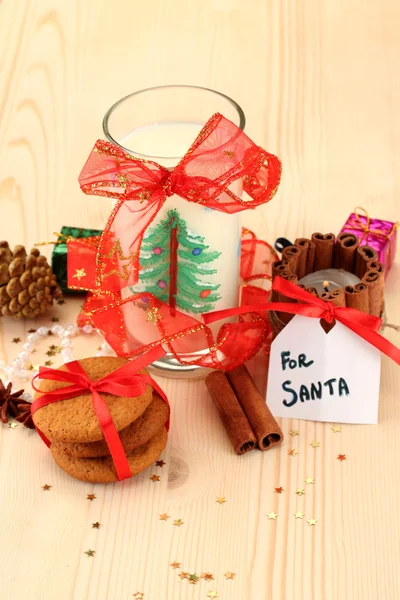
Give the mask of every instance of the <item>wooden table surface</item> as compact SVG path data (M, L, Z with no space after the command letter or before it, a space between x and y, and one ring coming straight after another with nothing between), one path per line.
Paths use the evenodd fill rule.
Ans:
M63 225L103 227L109 203L80 193L76 178L96 137L100 137L103 113L116 100L129 92L154 85L181 83L213 87L235 98L246 111L249 136L283 160L284 177L278 194L269 205L244 216L244 223L272 243L281 234L292 239L318 230L338 232L355 205L362 205L375 217L399 219L400 128L399 3L394 0L346 0L270 1L210 0L196 1L79 0L3 0L0 9L0 121L0 238L29 245L48 239ZM163 468L151 468L134 480L108 485L92 485L73 480L59 469L35 433L3 425L0 430L0 552L1 600L92 599L199 600L214 596L222 600L395 600L400 597L399 495L400 491L400 434L399 371L394 363L383 357L379 426L345 426L336 434L328 424L282 420L285 442L279 449L236 457L202 381L161 381L172 404L172 424ZM3 360L10 362L22 348L12 338L24 339L31 324L0 320L0 349ZM400 267L395 263L387 281L386 305L389 321L400 323L399 287ZM81 301L69 299L38 322L48 326L53 315L64 325L74 321ZM75 340L74 352L77 357L93 354L100 340L82 336ZM191 573L211 572L215 579L191 585L177 576L182 570ZM261 387L265 378L265 361L261 356L251 367ZM400 337L393 329L384 333L398 345ZM44 360L45 343L38 348L37 362ZM162 477L155 484L148 478L154 471ZM337 453L345 453L348 461L337 461ZM305 512L304 519L294 519L295 511ZM299 450L297 457L287 455L291 447ZM279 515L275 521L266 517L272 510ZM300 436L290 437L289 430L298 428ZM305 488L305 496L296 496L296 488ZM308 526L308 518L317 518L317 526ZM171 516L166 522L159 519L162 512ZM173 560L181 563L181 569L172 569ZM177 518L185 523L180 527L172 525ZM304 484L306 477L314 478L314 484ZM84 553L89 549L96 550L92 558ZM234 580L223 576L231 570Z

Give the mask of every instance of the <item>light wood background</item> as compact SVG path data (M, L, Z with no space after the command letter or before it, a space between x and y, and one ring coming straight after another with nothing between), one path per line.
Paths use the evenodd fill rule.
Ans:
M338 232L353 207L361 204L375 217L399 219L400 128L399 3L394 0L249 0L151 0L96 0L59 2L55 0L3 0L0 7L0 237L14 244L47 240L63 225L102 227L108 204L80 193L76 178L96 138L100 136L103 112L118 98L140 88L175 82L213 87L237 99L247 114L249 136L283 160L284 176L279 193L269 205L245 217L245 224L269 240L307 235L316 230ZM235 457L203 382L162 382L171 399L173 415L164 469L151 469L135 480L109 486L85 484L71 479L55 466L44 444L21 426L0 428L0 576L2 600L127 599L142 591L144 600L201 600L214 589L222 600L397 600L400 596L400 459L399 369L383 357L379 426L343 426L341 433L333 433L329 424L282 421L286 441L279 450ZM27 325L1 320L0 347L3 360L11 361L22 346L10 342L15 335L24 339ZM387 312L391 322L400 323L399 292L400 267L395 263L387 281ZM189 585L168 565L175 560L188 572L211 571L216 580ZM50 315L58 315L63 325L74 321L80 302L69 300L40 322L49 324ZM90 355L99 341L77 339L76 356ZM266 369L262 357L252 367L261 386ZM398 345L400 335L388 329L387 336ZM160 483L152 483L148 476L159 471ZM234 580L224 580L227 570L237 573ZM306 513L303 520L293 518L296 509ZM314 528L305 522L310 516L319 520ZM287 431L299 428L300 435L292 439ZM300 450L297 457L287 455L292 446ZM305 477L315 477L315 485L304 485ZM180 529L171 523L180 517L185 523ZM343 464L336 459L338 452L348 455ZM271 510L279 514L276 521L266 518ZM226 496L226 504L216 504L216 496ZM280 484L286 490L279 496L273 489ZM166 511L171 517L166 523L158 517ZM89 548L96 550L93 559L83 553ZM91 529L94 521L102 522L101 530ZM45 482L53 486L50 492L41 491ZM93 502L86 500L87 492L98 496ZM309 446L312 440L320 441L319 449ZM304 486L305 497L294 494ZM36 356L42 361L45 345Z

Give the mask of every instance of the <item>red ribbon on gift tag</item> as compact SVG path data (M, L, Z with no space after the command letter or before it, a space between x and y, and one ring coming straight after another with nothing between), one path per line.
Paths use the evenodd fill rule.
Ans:
M335 307L331 302L326 302L294 284L280 277L275 277L271 289L299 302L294 303L286 302L261 302L256 304L246 305L236 308L212 312L203 315L203 320L207 324L241 314L264 311L279 311L291 314L298 314L308 317L322 319L331 324L336 319L397 363L400 364L400 349L378 333L382 323L381 319L358 310L345 307Z
M32 415L39 409L49 404L75 397L81 394L90 392L92 396L92 405L114 463L119 481L133 476L119 436L106 403L100 394L102 392L119 396L132 397L132 401L144 393L146 384L152 386L169 406L167 397L155 381L147 374L136 373L154 361L166 354L160 345L145 354L126 364L97 381L92 381L77 360L65 364L68 371L41 367L38 375L33 378L32 384L33 389L42 395L31 404L31 411ZM67 387L44 393L38 388L33 383L36 378L71 383ZM36 427L39 434L49 448L51 444L45 435ZM169 429L169 416L166 427Z

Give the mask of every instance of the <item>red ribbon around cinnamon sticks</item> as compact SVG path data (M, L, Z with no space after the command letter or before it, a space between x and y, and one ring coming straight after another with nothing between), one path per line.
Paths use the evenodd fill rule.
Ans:
M262 302L250 305L244 305L238 308L217 311L203 315L203 320L207 324L236 315L267 310L272 311L280 311L292 314L298 314L308 317L323 319L330 323L335 320L339 321L358 335L381 351L398 364L400 364L400 349L378 333L382 323L381 319L358 310L345 307L337 307L313 295L294 284L278 276L273 281L272 289L298 301L293 303L287 302Z
M128 478L132 475L125 452L106 403L99 392L112 394L116 396L137 397L144 393L146 384L152 386L169 406L167 397L155 381L148 374L141 374L137 372L165 354L161 346L157 346L145 354L128 363L97 381L91 381L87 374L77 361L66 363L67 371L41 367L38 375L33 378L45 379L58 381L69 382L69 386L43 394L32 382L33 389L43 395L32 402L31 413L49 404L75 397L83 393L92 392L92 405L112 457L119 481ZM51 443L41 431L36 429L48 447ZM169 430L169 419L166 426Z

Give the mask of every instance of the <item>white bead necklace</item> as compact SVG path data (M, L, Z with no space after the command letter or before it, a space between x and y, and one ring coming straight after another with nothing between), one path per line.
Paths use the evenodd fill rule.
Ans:
M44 338L49 336L50 331L52 335L60 338L61 354L64 363L70 362L74 360L72 353L72 339L80 334L91 335L95 332L102 337L103 341L100 348L96 353L96 356L109 356L114 355L114 351L104 339L100 331L87 324L81 328L73 324L69 325L65 328L58 323L50 328L43 326L39 327L36 332L31 333L27 336L27 340L23 345L22 350L14 360L11 365L7 365L4 361L0 361L0 378L6 378L4 385L11 383L13 388L18 387L15 380L19 380L26 381L32 379L39 371L34 368L28 369L31 362L31 356L37 343ZM32 395L28 393L24 393L22 398L29 401L32 400Z

